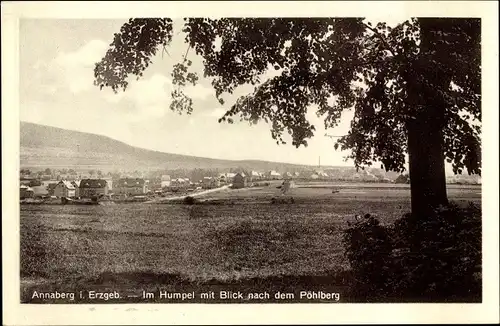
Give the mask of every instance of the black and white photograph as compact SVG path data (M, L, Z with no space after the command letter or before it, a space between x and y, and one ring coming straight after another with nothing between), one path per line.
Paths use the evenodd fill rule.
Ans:
M14 117L17 158L2 159L2 169L9 163L16 178L6 191L12 194L17 235L19 292L16 305L42 307L91 305L95 307L129 304L153 309L170 304L260 307L263 303L292 310L304 304L326 304L332 312L344 304L485 304L485 274L498 278L498 271L485 271L485 239L498 246L498 210L483 214L486 201L498 208L498 193L486 192L484 187L494 175L484 173L486 149L483 121L495 113L498 121L498 102L484 106L485 71L499 68L485 66L485 19L479 15L418 15L386 7L383 12L336 13L335 4L316 2L317 13L290 15L270 10L267 15L223 14L177 11L169 15L167 2L158 2L162 9L155 14L128 11L122 16L76 17L78 7L68 17L17 17L17 58L15 64L18 114ZM210 5L195 1L185 2L183 8ZM234 2L217 2L217 6L238 5ZM482 2L484 8L499 6ZM459 6L474 5L464 0ZM2 127L2 144L7 136Z

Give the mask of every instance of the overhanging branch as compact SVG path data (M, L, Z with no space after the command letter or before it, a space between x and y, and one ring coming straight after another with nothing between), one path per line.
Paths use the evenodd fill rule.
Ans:
M388 51L395 57L396 57L396 53L387 41L383 35L379 33L376 29L372 27L367 24L363 23L364 26L370 30L376 35L380 38L387 48Z

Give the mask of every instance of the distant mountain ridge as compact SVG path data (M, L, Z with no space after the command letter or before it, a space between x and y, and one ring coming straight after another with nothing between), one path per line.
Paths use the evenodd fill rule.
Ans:
M43 168L48 167L73 168L77 167L99 168L103 170L123 169L130 170L145 170L182 168L186 169L201 168L221 169L241 167L247 169L264 170L275 170L298 169L308 167L303 165L255 160L226 160L167 153L135 147L114 139L105 136L25 122L21 122L20 128L21 166L29 168Z

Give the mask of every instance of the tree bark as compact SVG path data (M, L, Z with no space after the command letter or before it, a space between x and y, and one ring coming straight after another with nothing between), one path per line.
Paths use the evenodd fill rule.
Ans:
M446 124L445 114L446 104L439 92L448 88L451 81L451 75L445 68L448 49L447 43L443 41L442 32L453 28L453 22L434 18L419 18L420 30L420 53L419 58L412 66L412 70L406 77L410 90L409 103L412 108L412 117L407 121L410 185L411 183L411 202L412 214L419 218L425 218L429 216L433 209L439 206L448 204L446 185L444 142L443 129Z
M447 200L443 134L442 125L437 121L438 119L435 114L429 114L429 109L417 116L408 123L408 142L409 164L409 171L411 187L411 204L412 214L420 218L428 217L432 210L440 205L445 205L449 202Z

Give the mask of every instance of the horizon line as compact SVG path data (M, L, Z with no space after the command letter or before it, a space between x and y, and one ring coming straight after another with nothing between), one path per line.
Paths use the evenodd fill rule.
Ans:
M154 152L165 154L184 156L192 158L198 158L214 160L236 162L254 161L258 162L267 163L282 164L300 166L306 167L325 168L348 167L355 168L354 164L342 165L324 165L306 164L298 163L270 161L268 160L252 158L238 159L239 160L220 158L201 156L189 155L180 153L166 152L153 149L136 146L130 144L123 141L106 135L88 132L72 129L63 128L55 126L32 122L30 121L20 120L20 123L26 123L46 127L53 128L75 132L85 134L94 135L107 138L121 143L131 147ZM367 168L374 168L372 167L364 167Z

